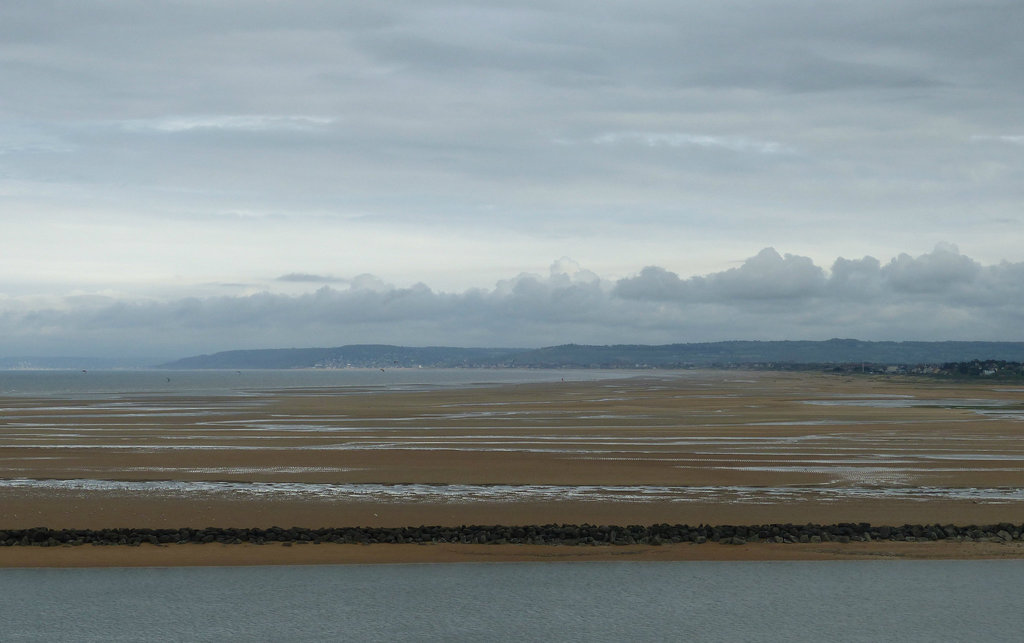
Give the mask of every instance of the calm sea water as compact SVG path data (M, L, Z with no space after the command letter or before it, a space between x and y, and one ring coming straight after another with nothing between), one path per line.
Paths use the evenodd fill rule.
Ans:
M839 561L833 562L547 563L292 567L0 570L0 640L7 641L637 641L1019 641L1024 623L1024 599L1019 590L1024 561Z
M650 371L582 369L420 369L284 369L278 370L198 370L190 371L146 370L69 371L53 370L22 370L0 371L0 396L113 396L132 393L159 394L202 394L219 395L253 391L316 387L367 387L402 390L446 386L561 381L589 381L645 375L669 375Z

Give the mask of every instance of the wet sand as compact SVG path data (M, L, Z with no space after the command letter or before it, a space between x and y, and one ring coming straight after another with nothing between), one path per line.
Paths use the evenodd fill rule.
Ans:
M716 524L869 522L873 524L1024 522L1024 441L1024 387L987 382L953 383L919 379L728 371L668 373L624 380L392 391L351 388L252 392L245 396L123 396L118 399L0 398L0 528L205 527L575 523L608 524ZM886 543L830 545L666 546L649 555L739 555L748 548L767 558L776 547L803 557L836 556L836 548ZM397 556L395 546L318 545L315 558ZM84 557L100 565L107 548L54 548L50 550L0 549L0 556ZM189 555L160 553L153 564L199 564L207 556L227 564L244 553L195 554L202 549L183 545ZM945 543L940 557L976 557L986 543ZM446 559L446 547L471 555L465 546L416 546L417 560ZM487 557L530 556L528 546L484 546ZM261 552L252 560L291 559L294 548L243 547ZM1001 556L1017 546L991 545Z
M117 546L14 547L0 548L0 567L130 567L385 564L471 563L490 562L741 561L860 560L1016 559L1024 557L1024 543L877 542L873 543L769 544L726 545L713 543L651 546L493 545L451 544L414 545L364 545L316 544L285 546L279 544L255 545L204 544Z

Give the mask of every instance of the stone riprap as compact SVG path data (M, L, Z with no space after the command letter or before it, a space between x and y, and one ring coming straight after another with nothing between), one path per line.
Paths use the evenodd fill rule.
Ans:
M749 543L798 543L895 541L922 542L946 540L958 542L1008 542L1024 540L1024 525L1005 523L986 525L923 525L877 526L866 523L840 523L836 524L698 525L666 524L621 526L580 524L513 526L457 526L305 528L225 528L221 527L166 529L126 528L100 529L58 529L40 528L0 530L0 546L143 545L222 543L227 544L414 544L451 543L476 544L589 545L660 545L682 543L739 545Z

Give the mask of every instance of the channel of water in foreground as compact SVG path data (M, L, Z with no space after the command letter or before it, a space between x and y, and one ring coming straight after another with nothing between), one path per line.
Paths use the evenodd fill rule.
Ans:
M11 569L0 571L0 638L6 641L311 641L348 640L358 641L667 640L731 641L1018 641L1024 618L1018 584L1024 569L1023 560L1002 561L903 561L461 564L264 567L59 569Z

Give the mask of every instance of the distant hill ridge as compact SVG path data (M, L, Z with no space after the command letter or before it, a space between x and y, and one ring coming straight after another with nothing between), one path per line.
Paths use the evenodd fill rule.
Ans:
M191 357L160 365L161 368L184 369L277 369L300 368L388 367L491 367L501 365L509 356L520 353L523 349L436 347L407 347L388 345L347 345L333 348L304 348L241 350L228 351Z
M853 339L831 339L823 341L732 341L659 345L621 345L593 346L572 344L535 349L507 348L410 347L387 345L351 345L329 348L304 348L237 350L190 357L160 365L169 369L244 369L433 367L438 368L476 367L483 368L675 368L754 365L871 363L876 364L933 364L974 360L1024 361L1024 342L973 342L967 341L921 342L864 341Z

